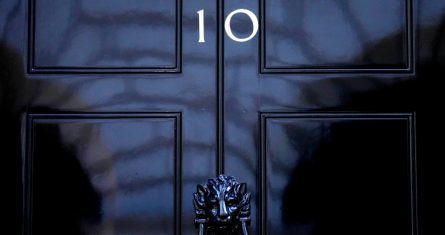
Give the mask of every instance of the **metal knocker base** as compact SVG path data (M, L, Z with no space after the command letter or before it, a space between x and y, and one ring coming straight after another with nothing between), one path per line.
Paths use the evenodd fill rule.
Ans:
M193 194L194 198L195 216L195 225L199 230L198 235L220 235L231 234L248 235L248 227L250 224L250 193L246 192L246 183L240 183L232 176L219 175L218 177L210 179L204 184L201 185L197 185L197 191Z

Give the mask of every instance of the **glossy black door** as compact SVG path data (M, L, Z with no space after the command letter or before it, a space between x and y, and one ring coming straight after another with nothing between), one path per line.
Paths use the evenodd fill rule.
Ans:
M432 75L443 61L443 9L444 1L433 2L404 0L384 1L290 1L284 0L236 1L224 1L224 14L239 8L249 9L260 17L260 35L251 41L241 44L225 37L223 41L224 66L224 173L234 175L256 188L252 203L253 229L256 234L419 234L437 233L429 213L432 188L435 182L431 168L433 160L427 156L433 141L426 133L432 112L425 106L438 100L431 93L439 75ZM248 17L240 16L233 25L236 35L245 36L250 34L252 27ZM422 95L425 88L430 95Z
M176 0L120 1L32 0L28 1L1 1L2 55L2 68L9 69L2 73L2 97L9 98L1 106L15 126L11 128L7 118L1 125L10 128L4 137L14 134L14 143L21 143L23 161L19 163L21 149L18 145L6 147L17 149L11 157L15 163L15 174L16 188L21 185L24 202L23 221L15 230L23 229L25 234L169 234L194 234L192 195L196 184L215 174L216 156L216 43L196 44L196 12L198 8L208 9L206 36L215 38L216 4L210 1L190 1L186 3ZM19 198L14 205L21 207ZM24 179L19 179L22 170Z
M0 2L0 86L2 163L6 189L6 210L13 220L1 228L27 234L195 234L192 195L197 184L222 173L235 176L240 182L246 182L251 193L252 217L251 234L440 234L432 214L437 177L435 171L438 141L429 135L428 130L436 128L431 121L433 107L438 107L438 83L444 61L444 0L334 0L330 1L288 0L211 1L149 0L141 1L99 0L7 0ZM224 18L236 9L249 9L259 18L260 32L251 40L240 43L229 38L224 31ZM247 37L252 31L252 22L244 13L232 17L231 28L236 37ZM198 43L198 13L201 8L205 10L205 43Z

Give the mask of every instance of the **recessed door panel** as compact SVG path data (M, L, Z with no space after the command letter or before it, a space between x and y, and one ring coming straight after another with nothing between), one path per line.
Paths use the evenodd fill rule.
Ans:
M63 116L51 115L30 115L31 128L29 135L30 142L28 158L26 159L29 197L27 204L31 223L29 227L33 234L55 234L59 233L70 234L177 234L179 228L180 198L179 194L181 181L180 174L181 164L180 141L180 115L175 113L159 115L153 114L128 116L114 115L91 116L67 115Z
M413 141L411 116L402 114L398 115L373 114L331 115L264 113L261 117L261 192L261 199L262 228L263 234L330 234L334 233L351 234L412 234L415 215L412 205L415 200L414 163Z
M261 0L262 13L264 30L262 37L262 68L264 72L276 72L280 71L297 72L309 71L320 72L324 69L327 71L335 69L348 69L376 71L381 70L404 70L410 67L412 44L412 26L411 22L413 15L411 8L412 0L403 1L397 0L387 1L383 0L335 1L273 1Z
M181 11L180 2L175 0L161 1L156 0L144 1L72 1L34 0L30 2L31 15L30 22L32 29L30 37L31 42L30 55L31 71L39 72L59 72L63 71L80 72L116 71L127 72L133 71L146 72L152 72L163 71L176 72L180 71L180 32L181 26L180 22Z

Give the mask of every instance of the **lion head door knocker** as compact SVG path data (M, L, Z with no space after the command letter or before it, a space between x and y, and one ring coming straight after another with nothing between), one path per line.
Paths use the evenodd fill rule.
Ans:
M195 224L199 229L199 235L209 234L210 235L237 234L248 235L247 227L250 223L250 193L246 193L246 184L237 182L235 178L231 176L219 175L218 177L210 179L203 185L197 185L197 191L194 195L194 204L196 217L195 220Z

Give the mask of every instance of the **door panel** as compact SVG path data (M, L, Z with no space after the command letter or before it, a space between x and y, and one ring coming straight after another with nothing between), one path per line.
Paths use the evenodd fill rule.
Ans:
M104 115L85 114L81 115L30 115L29 122L32 127L29 131L29 152L26 164L28 184L26 190L30 198L25 207L29 209L29 232L36 234L55 234L63 232L65 234L174 234L179 232L180 226L180 200L181 179L180 175L181 157L180 153L181 117L179 113L165 114L152 114Z
M411 234L416 218L411 216L417 211L411 211L416 200L413 193L415 176L413 140L413 127L412 116L408 114L325 114L318 115L295 113L261 113L261 159L260 164L261 174L261 214L263 214L261 231L271 234L330 234L334 233L351 234Z
M293 1L284 0L276 1L261 0L263 31L261 48L262 52L261 64L263 72L323 72L340 70L354 72L365 71L369 72L386 71L402 71L412 69L412 64L413 14L411 9L412 1L391 0L327 1L307 1L303 0ZM379 44L385 44L383 49Z
M101 71L126 72L179 72L181 64L181 2L177 0L161 1L156 0L146 1L66 1L41 0L30 1L30 10L32 14L30 18L31 31L30 36L30 71L35 72L60 72L64 71L75 72L97 72Z
M209 43L200 46L195 40L198 30L195 26L197 8L206 10L207 38L216 38L216 4L210 1L194 0L184 4L180 1L58 1L30 0L26 1L2 1L0 7L5 14L1 21L2 30L2 63L8 70L2 77L1 91L8 99L2 107L8 114L7 118L13 123L1 136L15 136L13 142L23 146L11 145L4 149L12 148L16 151L14 168L16 195L10 197L16 201L15 231L24 231L30 234L77 234L82 230L89 234L194 234L192 196L197 184L214 175L216 167L216 45ZM70 182L85 185L95 198L92 212L80 207L81 201L72 202L76 195L60 195L71 192ZM92 162L105 158L100 168L121 174L108 175L108 180L115 183L117 194L105 190L113 185L96 185L97 170L85 168L85 158ZM57 164L59 159L76 168L78 176L62 179L70 171ZM139 161L125 161L120 154L139 157ZM19 135L21 131L35 135L35 141ZM33 146L27 152L23 151L23 162L19 153L26 145ZM51 205L49 195L57 195L57 204ZM30 162L36 163L34 173L32 165L22 171L23 165ZM47 220L55 211L59 212L57 219ZM104 148L104 152L89 152L92 148ZM39 124L26 123L25 119L32 119ZM67 156L55 156L52 151L60 152ZM21 173L30 176L21 181ZM40 187L32 188L33 179ZM22 196L26 206L20 205ZM54 181L64 185L54 185ZM30 207L32 201L36 207ZM158 167L154 164L168 166Z
M416 234L417 218L415 190L416 182L411 180L415 173L413 168L415 161L411 147L412 129L409 119L414 119L416 107L409 97L415 90L411 86L415 69L412 65L412 41L416 27L410 23L414 16L411 10L411 1L235 1L224 1L225 15L238 8L249 9L262 18L262 35L242 45L224 37L224 94L225 172L245 180L256 196L252 202L252 229L254 234L332 234L336 233L357 234ZM234 34L242 36L249 35L253 27L248 17L239 16L233 26ZM310 177L300 172L299 154L304 154L315 167L306 169ZM407 114L398 121L384 121L393 114ZM313 121L298 118L301 114L315 117ZM305 129L323 125L327 133L320 129L311 131ZM301 182L302 186L293 186L294 181ZM337 122L330 114L339 115ZM370 120L361 120L369 115Z

